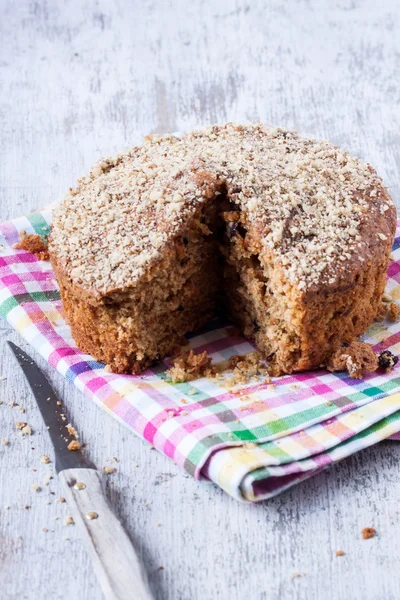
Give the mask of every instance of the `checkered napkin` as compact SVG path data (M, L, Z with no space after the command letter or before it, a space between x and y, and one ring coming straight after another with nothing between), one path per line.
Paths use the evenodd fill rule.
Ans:
M387 438L400 439L400 367L386 373L380 370L359 381L351 379L344 373L332 373L322 370L277 378L271 386L261 379L232 389L217 380L202 378L189 383L171 384L164 373L172 364L167 360L139 376L121 375L106 372L103 365L76 347L64 318L58 288L49 264L22 250L11 248L19 239L19 230L47 235L51 218L51 207L0 225L0 312L17 331L56 369L87 396L195 477L211 480L238 500L256 501L271 497L353 453ZM190 346L198 352L207 350L215 363L252 350L251 344L242 337L232 336L232 328L213 320L209 325L190 339ZM400 323L373 323L364 340L373 344L376 352L388 349L396 354L400 353ZM389 268L388 291L396 301L400 296L400 227L393 250L395 260Z

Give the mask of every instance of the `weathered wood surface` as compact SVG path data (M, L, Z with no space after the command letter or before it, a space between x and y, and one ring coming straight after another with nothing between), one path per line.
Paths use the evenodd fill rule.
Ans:
M376 165L399 203L400 46L398 1L394 0L269 0L171 1L73 0L56 1L0 0L0 166L1 220L39 208L60 195L98 158L138 142L145 133L187 129L207 122L254 119L295 128L305 134L331 139ZM179 600L212 599L334 599L397 600L400 596L400 537L399 533L400 445L388 442L363 452L275 499L256 506L240 505L210 485L197 483L135 437L61 379L34 355L68 405L71 418L86 440L91 459L101 468L112 457L118 457L117 472L107 478L107 496L133 539L149 574L152 591L157 599ZM56 478L46 486L45 477L53 472L52 465L40 464L40 453L51 455L51 447L33 399L4 342L6 336L20 344L19 337L1 322L1 373L8 378L0 383L0 438L9 438L9 445L0 445L0 599L59 599L96 600L102 595L76 528L62 524L68 508L56 501L60 493ZM15 429L15 421L29 421L35 434L23 440ZM363 542L360 531L364 526L375 526L379 536ZM7 405L12 400L27 408L25 415ZM41 484L42 491L31 490L34 482ZM339 548L347 555L334 557ZM293 572L306 573L292 580Z

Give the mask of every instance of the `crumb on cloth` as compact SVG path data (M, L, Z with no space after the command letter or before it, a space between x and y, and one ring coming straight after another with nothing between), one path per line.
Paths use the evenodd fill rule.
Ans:
M333 372L338 371L347 371L351 378L361 379L366 373L375 371L378 367L378 359L372 349L372 347L364 342L353 342L346 347L342 347L333 354L328 365L328 369Z
M215 376L215 370L211 365L211 359L206 351L197 354L192 350L188 351L173 360L173 367L167 370L166 374L173 383L181 383L191 381L206 375L207 376Z
M19 232L20 242L13 245L13 249L20 249L25 250L33 254L41 260L49 260L49 254L47 245L44 241L41 235L37 234L26 234L26 231L23 230Z
M385 350L380 353L378 357L378 363L379 367L385 370L385 372L390 372L398 362L399 358L393 354L393 353L388 350Z
M378 321L386 318L387 319L393 322L398 322L400 315L400 306L395 303L392 297L389 293L385 293L382 298L381 306L377 318Z
M399 320L400 312L400 306L399 306L393 302L389 304L388 316L391 321L396 322Z
M229 359L228 368L233 369L233 379L229 383L232 385L249 383L252 378L262 375L268 375L268 370L263 362L262 355L257 351L253 351L246 354L240 355L234 355Z

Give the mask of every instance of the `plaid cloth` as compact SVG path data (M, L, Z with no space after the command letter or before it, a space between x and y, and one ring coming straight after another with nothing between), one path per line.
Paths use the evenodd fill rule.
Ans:
M351 379L344 373L333 374L323 370L281 377L268 384L263 379L231 389L217 380L203 378L189 383L171 384L164 373L172 364L167 360L139 376L121 375L106 372L103 365L77 349L64 319L58 288L49 264L22 250L13 250L12 245L19 241L19 230L47 235L51 218L51 207L0 225L0 312L15 329L55 368L71 383L124 424L195 477L211 480L232 496L243 501L256 501L268 498L309 477L344 457L387 438L400 439L400 370L396 368L387 374L379 370L360 381ZM215 363L252 350L251 344L242 337L232 336L232 328L215 320L190 339L190 346L198 352L207 350ZM389 349L398 355L400 349L400 323L373 323L364 339L378 351ZM394 258L388 273L388 291L396 301L400 296L400 228L393 248Z

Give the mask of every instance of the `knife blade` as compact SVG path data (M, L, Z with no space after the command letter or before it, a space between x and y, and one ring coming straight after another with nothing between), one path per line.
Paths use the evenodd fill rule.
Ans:
M96 468L92 462L80 451L70 451L67 447L70 441L76 438L68 432L67 425L70 423L67 417L61 401L43 373L36 364L24 351L11 341L7 341L8 344L20 365L32 391L44 421L46 425L54 448L55 456L55 468L58 473L64 469L75 468Z
M80 530L106 600L152 600L147 581L146 575L129 538L110 506L103 491L100 474L93 463L79 450L74 451L68 450L68 442L75 437L70 435L67 428L69 422L64 408L56 393L41 370L29 355L11 341L7 341L25 376L36 400L40 411L48 430L55 451L55 466L66 500L74 521Z

